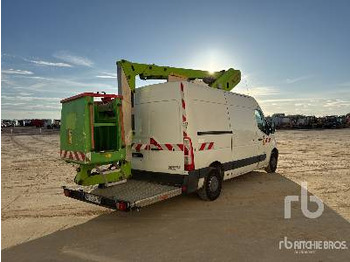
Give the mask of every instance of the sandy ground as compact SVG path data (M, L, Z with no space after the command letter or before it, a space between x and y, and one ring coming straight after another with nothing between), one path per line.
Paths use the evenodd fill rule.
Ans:
M283 248L279 251L279 241L286 237L290 240L346 241L350 249L350 129L315 131L277 131L280 154L279 167L276 174L269 175L262 171L252 172L224 183L221 197L213 202L205 202L198 199L196 195L182 196L145 208L141 212L121 213L71 199L63 196L61 186L71 184L74 176L74 168L58 159L59 138L57 133L45 130L40 134L38 129L14 132L13 136L6 131L2 133L1 157L2 185L1 197L2 257L4 261L182 261L202 260L209 261L350 261L350 250L318 250L305 255ZM292 204L292 218L288 220L284 219L284 198L288 195L300 195L300 182L307 181L309 192L317 196L325 202L325 210L318 219L309 219L303 216L298 203Z

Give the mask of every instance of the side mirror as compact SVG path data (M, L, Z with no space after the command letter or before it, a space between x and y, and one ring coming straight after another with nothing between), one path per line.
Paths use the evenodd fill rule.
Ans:
M272 123L267 122L266 129L267 136L268 135L275 133L275 125L272 121Z
M272 134L275 133L276 129L275 123L273 122L272 121L271 125L270 129L271 127L271 132Z

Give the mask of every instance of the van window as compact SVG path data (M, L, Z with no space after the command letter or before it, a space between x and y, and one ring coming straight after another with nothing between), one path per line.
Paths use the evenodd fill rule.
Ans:
M255 117L257 124L258 127L261 131L266 132L266 121L264 117L262 112L261 111L256 109L255 112Z

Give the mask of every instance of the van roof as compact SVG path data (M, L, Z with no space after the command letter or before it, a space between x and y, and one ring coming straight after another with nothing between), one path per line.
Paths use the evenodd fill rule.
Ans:
M207 88L213 90L220 90L224 92L227 93L234 95L235 95L247 98L252 98L255 100L252 96L247 95L230 91L221 90L222 89L216 89L209 86L203 82L202 83L194 82L188 82L191 83L193 85L195 85L203 88ZM153 87L158 87L161 85L163 85L171 83L175 83L177 82L165 82L163 83L159 83L147 85L135 88L137 89L135 90L146 89L150 89ZM183 81L178 81L177 83L181 83Z

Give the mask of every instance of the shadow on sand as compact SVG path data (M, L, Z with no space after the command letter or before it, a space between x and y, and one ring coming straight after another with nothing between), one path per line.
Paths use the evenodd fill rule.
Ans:
M270 175L263 172L252 172L246 175L224 182L222 194L219 199L213 202L200 201L196 195L183 196L159 203L144 209L140 212L124 213L115 212L97 217L85 223L3 250L2 257L4 261L195 261L313 261L350 261L349 250L317 250L308 254L298 254L293 250L279 249L279 242L285 237L292 241L297 240L346 241L349 247L350 226L348 222L333 210L326 206L322 215L316 219L309 219L304 217L300 209L300 203L293 203L292 208L292 219L284 219L284 198L288 195L300 195L300 186L277 173ZM310 211L314 207L310 204Z

